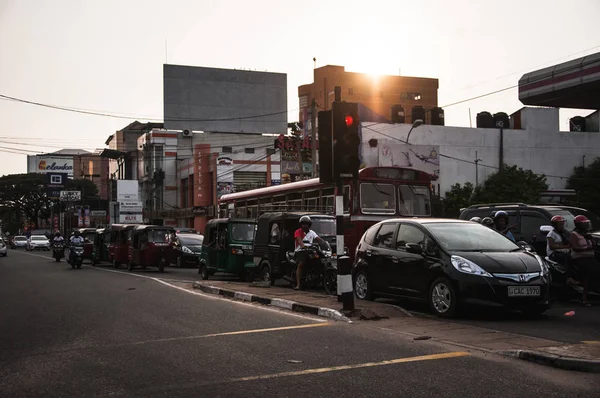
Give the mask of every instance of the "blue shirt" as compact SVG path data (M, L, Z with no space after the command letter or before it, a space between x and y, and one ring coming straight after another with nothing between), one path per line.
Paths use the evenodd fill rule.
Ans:
M516 243L516 239L515 238L511 232L512 231L507 231L505 234L505 236L511 240Z

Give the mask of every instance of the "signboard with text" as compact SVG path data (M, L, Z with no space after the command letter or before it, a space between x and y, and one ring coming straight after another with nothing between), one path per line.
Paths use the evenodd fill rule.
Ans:
M119 202L119 211L122 213L141 213L143 208L142 203L141 201L123 201Z
M117 180L117 201L137 201L139 198L139 185L137 180Z
M143 223L143 215L141 214L120 214L119 217L119 223L128 224L126 223L135 224L139 224Z
M33 164L28 167L34 166L35 170L30 170L30 172L40 173L44 174L51 173L64 173L69 176L73 176L73 172L74 166L72 157L63 157L41 156L36 156Z
M74 202L81 201L81 191L60 191L60 201L67 202Z

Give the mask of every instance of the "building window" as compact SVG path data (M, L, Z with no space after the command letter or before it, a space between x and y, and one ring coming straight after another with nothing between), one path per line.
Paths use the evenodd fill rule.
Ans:
M306 95L304 95L299 97L299 106L300 108L304 108L308 106L308 96Z
M232 152L232 147L228 146L224 146L222 149L222 153L232 153L233 151Z
M248 154L253 154L255 153L255 149L253 148L245 148L245 153Z
M351 95L353 95L353 88L349 88L348 90L348 94Z

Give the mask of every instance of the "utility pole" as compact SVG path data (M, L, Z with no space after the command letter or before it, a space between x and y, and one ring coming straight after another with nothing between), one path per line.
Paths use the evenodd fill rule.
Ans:
M476 151L476 158L474 162L476 167L476 171L475 169L476 174L475 178L476 182L475 187L478 187L478 163L482 160L478 158L478 151Z
M312 170L312 177L315 178L317 177L317 148L316 125L316 100L313 98L311 105L311 148Z
M504 167L504 134L503 127L501 124L500 128L500 132L499 153L499 171L502 171Z

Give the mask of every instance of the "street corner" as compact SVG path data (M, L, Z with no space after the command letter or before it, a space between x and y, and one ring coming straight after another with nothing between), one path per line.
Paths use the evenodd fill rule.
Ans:
M499 351L496 353L506 356L557 368L565 370L596 373L600 373L600 345L584 344L570 344L568 345L563 345L547 347L543 347L536 349L526 349Z

